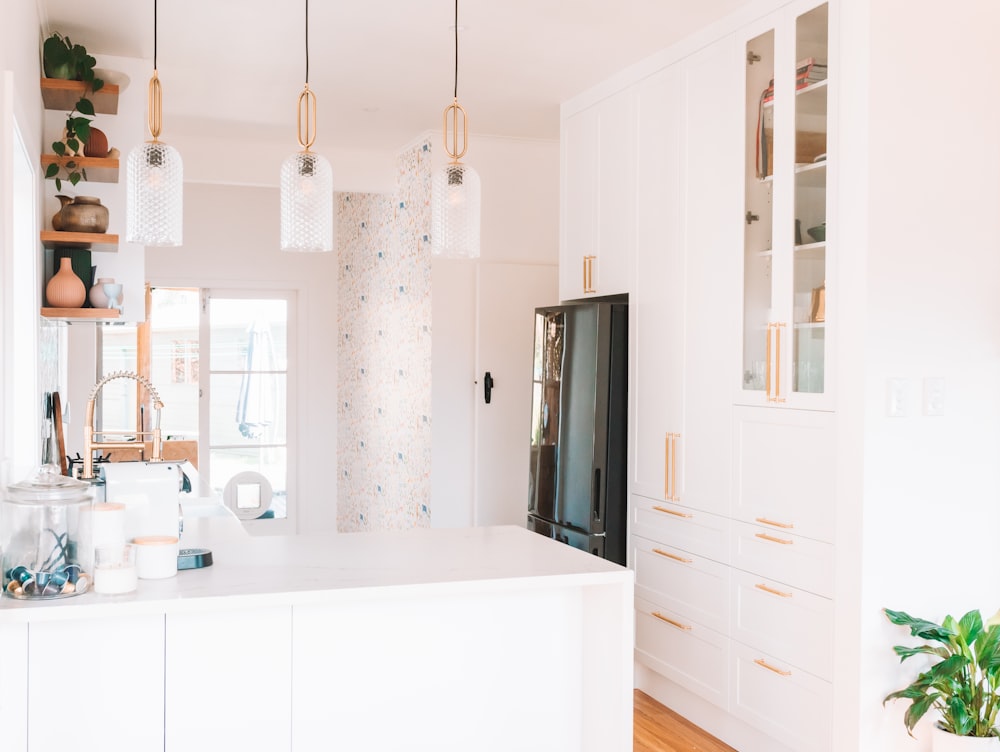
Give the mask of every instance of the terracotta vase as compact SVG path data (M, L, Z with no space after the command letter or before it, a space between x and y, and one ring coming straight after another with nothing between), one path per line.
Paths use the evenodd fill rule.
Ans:
M104 284L112 284L116 281L112 278L98 278L95 283L91 288L89 294L89 299L93 308L108 308L108 298L103 288Z
M46 286L46 297L50 307L61 308L80 308L87 298L87 290L80 278L75 274L72 268L72 258L65 257L60 260L59 271L51 278Z
M108 157L109 145L106 134L101 130L91 127L88 138L84 145L84 155L88 157L101 158Z
M78 196L69 203L64 203L60 211L60 217L61 231L69 232L102 233L106 232L109 222L109 213L107 208L101 204L99 198L87 196Z

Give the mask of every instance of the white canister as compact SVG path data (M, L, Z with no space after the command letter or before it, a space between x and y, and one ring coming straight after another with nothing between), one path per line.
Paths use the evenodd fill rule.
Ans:
M133 538L133 545L136 552L136 566L138 577L142 579L160 579L172 577L177 574L177 559L179 551L179 541L177 537L169 536L145 536Z
M135 591L137 586L137 572L135 564L135 548L127 544L114 546L102 546L94 549L93 589L97 594L116 595Z
M123 547L126 541L125 532L125 505L115 503L96 503L84 510L81 516L81 528L87 532L87 539L92 541L88 550L80 552L81 563L85 571L93 571L93 551L100 547Z

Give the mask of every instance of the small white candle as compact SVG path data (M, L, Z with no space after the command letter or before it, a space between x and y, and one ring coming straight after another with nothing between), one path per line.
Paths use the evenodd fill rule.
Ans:
M137 587L137 575L135 566L95 567L93 574L93 589L96 593L113 595L127 593L135 591Z
M144 536L133 539L133 547L135 551L135 558L138 577L145 579L159 579L172 577L177 574L177 562L179 542L178 537L168 536Z
M89 541L89 546L81 556L81 564L85 570L93 569L93 551L98 548L105 547L122 547L125 543L125 505L118 503L98 503L86 509L81 517L81 533L80 540L86 545Z

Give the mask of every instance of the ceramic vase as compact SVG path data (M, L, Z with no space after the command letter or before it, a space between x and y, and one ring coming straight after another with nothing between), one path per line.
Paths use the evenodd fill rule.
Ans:
M109 284L115 284L114 278L98 278L95 283L91 288L89 294L89 299L93 308L108 308L108 297L104 290L104 285Z
M1000 737L971 737L957 736L943 730L935 723L932 734L932 746L933 752L1000 752Z
M70 196L60 194L54 197L60 202L60 208L53 216L51 221L53 230L56 231L62 231L62 209L72 202L73 198Z
M51 278L46 286L46 299L51 307L60 308L80 308L87 298L87 290L80 278L74 273L72 266L72 258L65 257L60 260L59 271Z
M122 311L123 287L121 283L105 283L102 288L107 300L107 307Z
M88 157L101 158L107 158L109 151L109 144L106 134L102 131L96 128L91 127L88 138L84 145L84 155Z
M101 204L98 197L78 196L70 202L64 202L59 214L59 230L67 232L105 233L109 223L109 213L107 208ZM54 227L56 223L54 219L53 223Z

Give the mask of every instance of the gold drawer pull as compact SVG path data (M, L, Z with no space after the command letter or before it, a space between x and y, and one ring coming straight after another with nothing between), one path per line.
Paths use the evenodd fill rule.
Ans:
M686 564L692 563L692 560L661 550L657 548L653 548L653 552L661 556Z
M784 545L792 545L794 541L774 537L764 533L757 533L755 537L772 542L777 543Z
M675 516L688 519L693 518L693 514L679 512L671 509L656 505L652 509Z
M689 625L686 625L671 619L659 613L654 611L651 615L658 619L667 623L683 631L689 631L693 628Z
M792 593L783 592L772 588L762 583L760 583L755 585L755 588L768 593L785 598L789 598L794 597Z
M776 667L772 666L762 659L755 659L753 662L757 665L768 670L785 677L791 676L793 672L780 669Z
M794 524L790 523L784 523L762 517L757 517L756 522L784 529L794 529Z

